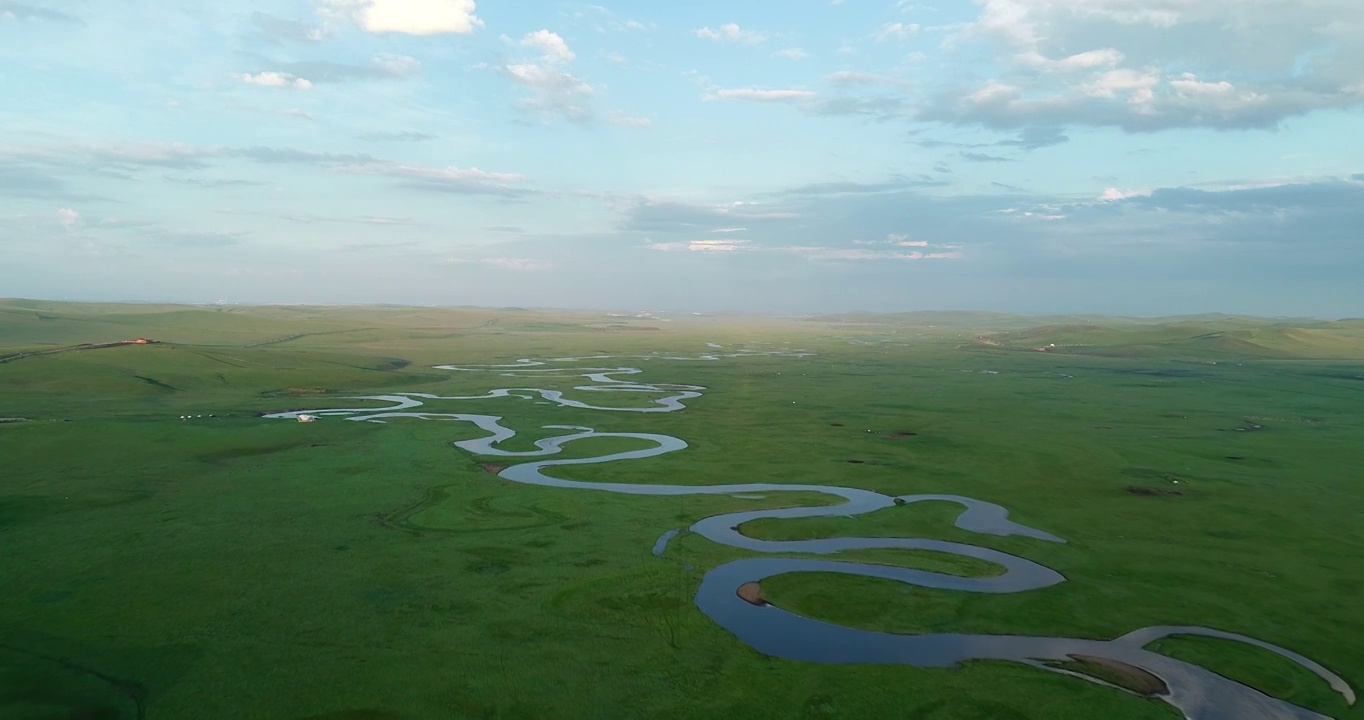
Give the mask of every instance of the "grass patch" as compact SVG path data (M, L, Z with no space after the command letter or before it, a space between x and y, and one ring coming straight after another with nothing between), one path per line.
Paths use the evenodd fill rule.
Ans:
M1169 688L1160 678L1140 668L1124 663L1106 658L1078 655L1073 655L1071 660L1047 663L1051 666L1094 678L1142 696L1168 695Z
M1326 682L1308 670L1277 654L1258 647L1220 638L1175 635L1152 642L1146 649L1198 665L1259 690L1268 695L1294 703L1331 717L1349 717L1352 710L1340 695L1333 691ZM1329 668L1340 672L1349 668Z

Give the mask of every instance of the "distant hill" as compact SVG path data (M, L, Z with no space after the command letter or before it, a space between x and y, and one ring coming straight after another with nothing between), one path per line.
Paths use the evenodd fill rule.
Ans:
M985 330L1027 329L1042 326L1088 326L1101 327L1155 325L1186 323L1216 324L1220 327L1235 325L1250 327L1268 323L1309 324L1323 322L1316 318L1262 318L1251 316L1211 313L1177 316L1140 317L1085 314L1063 315L1031 315L978 311L913 311L898 313L853 312L815 315L804 318L804 322L849 325L923 327L928 326L966 328ZM1341 322L1364 322L1350 320Z
M7 350L2 356L21 351L38 351L82 344L110 343L143 337L172 342L233 346L249 346L290 342L298 338L380 331L387 337L443 335L453 332L478 333L571 333L657 330L656 318L613 316L601 312L541 310L517 308L447 308L383 305L351 306L283 305L197 305L66 302L0 298L0 346Z
M1119 356L1155 356L1215 359L1232 357L1364 359L1364 319L1259 318L1215 313L1173 317L1136 318L1093 315L1034 316L978 311L922 311L898 313L843 313L791 318L723 316L664 316L660 314L514 308L275 305L197 305L64 302L0 298L0 357L85 344L113 343L143 337L170 342L245 347L291 343L305 337L314 345L331 336L368 340L382 347L398 338L450 337L452 333L475 335L531 333L589 334L661 330L664 325L694 332L729 326L769 325L817 332L892 334L901 329L939 329L955 338L974 338L983 346L1008 350Z
M1184 357L1213 359L1237 357L1323 359L1364 359L1364 320L1290 322L1238 317L1221 317L1194 321L1188 318L1152 324L1098 324L1076 323L1042 325L1021 330L1000 332L981 336L982 344L1013 350L1042 351L1063 354Z

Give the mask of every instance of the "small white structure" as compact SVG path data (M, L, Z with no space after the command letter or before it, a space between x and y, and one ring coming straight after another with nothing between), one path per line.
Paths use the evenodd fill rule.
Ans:
M306 423L313 422L317 421L318 417L314 415L306 414L299 414L297 417L297 421L301 423Z

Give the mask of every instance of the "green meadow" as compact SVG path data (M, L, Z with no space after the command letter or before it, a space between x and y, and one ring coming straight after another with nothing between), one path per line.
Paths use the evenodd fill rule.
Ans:
M264 718L322 720L664 718L1002 720L1181 717L1162 701L1022 665L978 662L951 669L798 663L761 656L701 615L691 600L706 570L751 554L682 532L660 557L650 552L660 534L725 511L833 503L828 495L642 497L515 485L482 467L514 460L473 456L450 445L482 433L468 423L412 420L298 423L259 417L264 412L361 406L345 397L408 391L469 396L508 386L559 389L569 398L622 407L648 400L574 390L586 377L435 370L433 364L509 363L521 358L806 349L812 356L585 360L565 367L640 367L643 382L703 385L707 391L675 413L612 413L515 398L430 402L424 410L498 415L519 434L505 449L528 450L556 424L676 436L690 447L655 458L554 469L555 476L597 482L711 484L759 482L857 486L885 493L956 493L1004 505L1017 522L1064 537L1066 545L969 533L953 526L959 507L928 501L850 518L751 521L740 529L754 538L921 537L960 541L1024 556L1063 573L1068 581L1042 590L994 596L916 588L877 579L809 572L766 580L762 593L778 607L843 625L880 631L1026 634L1109 639L1148 625L1199 625L1249 635L1308 655L1364 691L1364 322L1207 316L1150 319L927 313L765 319L476 308L197 307L0 301L0 719ZM1272 653L1228 641L1174 636L1151 646L1333 718L1364 718L1313 675ZM991 564L942 553L876 550L846 558L976 576L998 572ZM594 438L566 446L568 458L645 447L627 438ZM157 343L93 347L145 336Z

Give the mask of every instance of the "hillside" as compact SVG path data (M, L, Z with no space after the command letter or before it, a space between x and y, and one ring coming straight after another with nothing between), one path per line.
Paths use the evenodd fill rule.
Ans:
M1185 320L1147 325L1095 324L1080 323L1043 325L1022 330L1002 332L981 336L981 343L1002 348L1056 353L1130 357L1151 356L1215 359L1239 357L1291 359L1364 359L1364 322L1356 320L1289 322L1243 318L1229 318L1224 320L1197 322Z

